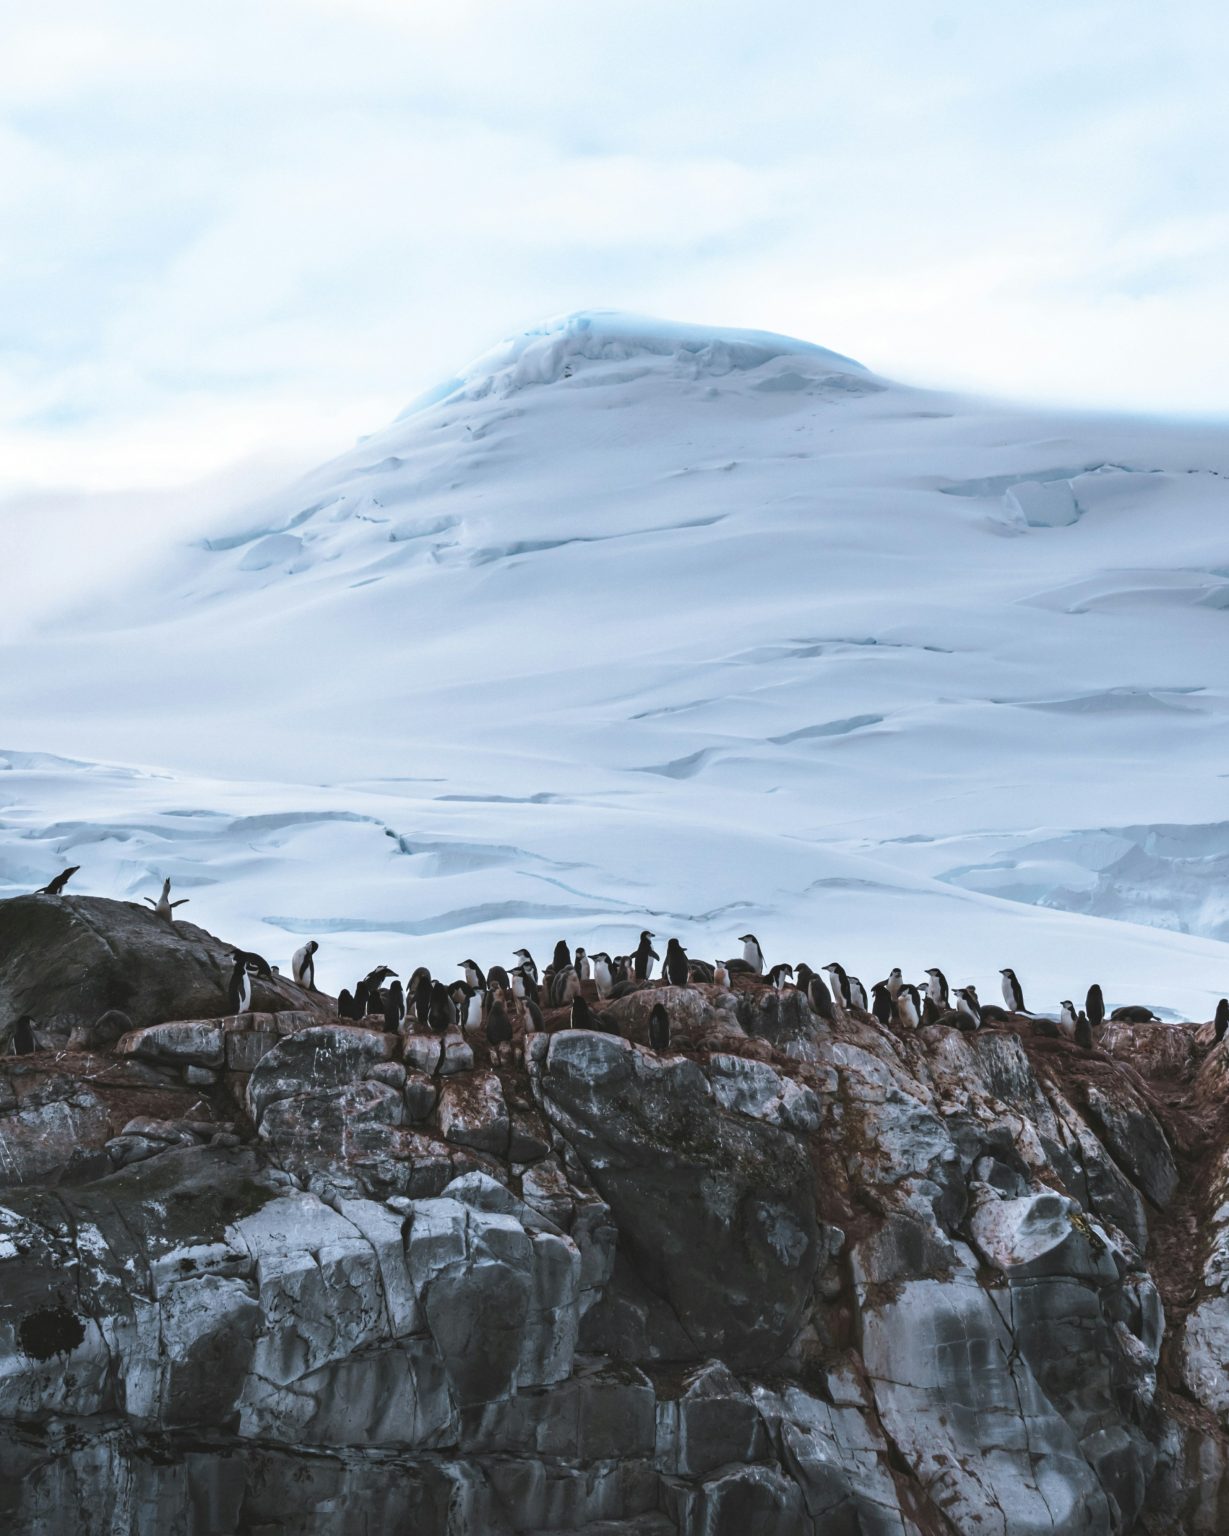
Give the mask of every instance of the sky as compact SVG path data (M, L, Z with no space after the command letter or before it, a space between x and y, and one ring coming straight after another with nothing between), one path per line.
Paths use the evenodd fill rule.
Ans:
M1229 114L1224 109L1229 23L1221 0L952 0L800 0L181 0L0 0L0 530L12 534L42 508L120 508L158 498L167 518L337 451L501 337L573 308L614 308L802 335L900 379L1055 404L1222 416L1229 387Z

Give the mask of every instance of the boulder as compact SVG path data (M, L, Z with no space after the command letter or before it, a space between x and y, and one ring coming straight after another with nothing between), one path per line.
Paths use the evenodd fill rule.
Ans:
M83 896L48 897L32 895L0 900L0 1020L27 1013L59 1038L66 1039L74 1029L89 1031L107 1010L122 1010L136 1029L174 1019L219 1017L230 1012L228 985L233 964L231 947L189 921L168 924L144 905ZM298 1009L321 1015L334 1011L331 1000L305 990L283 977L253 979L253 1006L259 1010Z
M437 1114L440 1133L446 1142L504 1156L508 1150L510 1130L509 1115L499 1080L492 1072L446 1078L441 1089Z
M274 1102L303 1094L324 1093L360 1081L374 1063L391 1060L397 1048L397 1037L380 1030L337 1023L315 1026L286 1037L262 1057L247 1082L246 1099L254 1121L260 1126L268 1107Z

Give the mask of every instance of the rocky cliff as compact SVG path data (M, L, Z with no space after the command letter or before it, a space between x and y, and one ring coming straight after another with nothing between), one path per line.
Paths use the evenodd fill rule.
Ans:
M260 1012L228 1018L218 941L115 902L29 898L0 904L0 1009L34 1014L47 1048L0 1063L0 1523L7 1532L159 1535L588 1532L593 1536L1025 1536L1045 1532L1209 1536L1229 1530L1229 1126L1225 1053L1206 1027L1106 1025L1092 1053L1032 1033L1026 1020L968 1034L935 1026L904 1037L857 1013L829 1026L798 995L753 984L634 993L607 1011L620 1035L569 1030L555 1017L508 1061L493 1061L482 1040L391 1033L339 1021L328 1000L279 983L255 1000ZM649 1002L668 1004L675 1041L664 1055L645 1044ZM135 1027L105 1046L90 1034L96 1011L123 1006Z

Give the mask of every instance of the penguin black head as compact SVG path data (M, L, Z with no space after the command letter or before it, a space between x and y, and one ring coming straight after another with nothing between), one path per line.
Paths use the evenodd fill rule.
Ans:
M34 1035L34 1022L30 1015L24 1014L17 1018L12 1027L12 1050L15 1055L29 1055L35 1052L36 1046Z
M307 946L308 953L314 955L319 949L319 943L313 939L308 941Z
M596 1027L593 1014L583 996L579 994L572 999L570 1018L570 1025L571 1029L592 1030Z
M552 962L555 970L571 965L571 950L566 940L560 939L555 945Z
M1215 1039L1218 1043L1223 1040L1229 1027L1229 999L1221 998L1217 1005L1214 1018L1215 1032Z
M657 1002L652 1009L648 1024L649 1044L656 1051L661 1052L669 1049L670 1037L670 1022L668 1013L663 1004Z
M368 974L366 981L368 985L369 992L377 989L383 985L384 981L397 975L391 968L381 965Z

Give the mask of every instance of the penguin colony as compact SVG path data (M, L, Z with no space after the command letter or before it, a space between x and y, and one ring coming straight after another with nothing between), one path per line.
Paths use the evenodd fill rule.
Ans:
M689 958L677 937L666 941L664 959L654 947L655 933L644 929L632 953L617 956L558 943L542 972L527 947L514 951L512 966L494 965L485 971L472 957L457 962L459 977L443 981L419 965L405 982L387 965L378 966L338 995L338 1014L354 1022L378 1018L387 1031L398 1033L406 1026L436 1034L482 1032L496 1060L511 1051L516 1021L526 1034L545 1029L543 1009L569 1008L571 1027L619 1033L618 1026L586 998L583 984L591 982L598 1004L608 1003L652 984L654 963L662 965L658 984L678 988L704 983L729 988L735 977L759 980L777 990L802 992L814 1014L828 1021L852 1010L870 1014L881 1024L911 1030L934 1024L970 1032L1014 1019L1025 1019L1036 1034L1068 1038L1087 1051L1107 1016L1101 986L1091 984L1080 1009L1068 998L1060 1002L1057 1021L1028 1009L1021 981L1010 967L1000 971L1003 1006L981 1002L974 984L951 988L942 970L932 967L917 984L906 982L899 966L868 988L835 960L816 970L806 963L768 965L756 935L740 935L741 955L711 962ZM235 948L226 990L232 1014L251 1011L255 978L273 979L276 973L260 954ZM290 970L296 984L315 991L315 958L320 945L312 938L294 952ZM648 1029L650 1047L662 1053L670 1048L671 1026L668 1004L657 1001L650 1014ZM35 1021L24 1015L8 1028L10 1052L27 1055L37 1048ZM144 897L159 918L173 926L175 909L187 900L170 901L171 880L165 879L159 898ZM1141 1005L1124 1005L1109 1013L1110 1020L1134 1023L1156 1021L1157 1015ZM1229 1030L1229 999L1221 998L1214 1013L1215 1043L1221 1043ZM35 894L58 897L79 866L68 867Z

